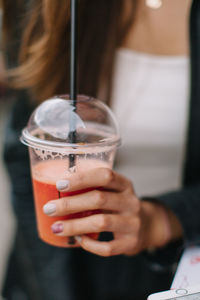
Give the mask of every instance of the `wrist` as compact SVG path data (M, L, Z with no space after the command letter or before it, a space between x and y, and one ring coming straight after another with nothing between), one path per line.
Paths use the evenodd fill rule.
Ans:
M143 209L144 218L146 221L146 226L145 233L146 231L145 237L146 245L146 249L153 249L155 248L162 247L167 241L166 233L165 231L166 229L165 221L163 221L163 212L160 205L159 204L147 201L143 201L142 205ZM167 237L169 234L169 232L167 232Z
M164 246L173 240L180 238L183 234L181 226L177 218L172 211L167 208L161 204L155 202L143 201L142 205L144 217L146 221L146 236L145 241L146 245L146 249L159 248Z

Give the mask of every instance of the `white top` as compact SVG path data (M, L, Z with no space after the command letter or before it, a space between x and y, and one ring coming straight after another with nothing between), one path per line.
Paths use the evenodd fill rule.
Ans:
M189 99L189 58L182 56L159 56L139 53L126 49L121 49L117 52L116 59L113 85L112 102L112 108L118 120L122 139L122 145L119 149L116 161L116 170L132 180L136 192L138 196L154 196L159 193L175 190L181 187L182 168L183 167L186 137Z

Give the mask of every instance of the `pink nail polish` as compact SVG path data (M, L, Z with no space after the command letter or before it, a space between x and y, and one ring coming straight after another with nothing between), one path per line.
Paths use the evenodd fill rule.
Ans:
M63 224L59 223L57 224L53 224L51 227L53 233L58 234L56 233L61 233L62 232L64 228L63 229Z

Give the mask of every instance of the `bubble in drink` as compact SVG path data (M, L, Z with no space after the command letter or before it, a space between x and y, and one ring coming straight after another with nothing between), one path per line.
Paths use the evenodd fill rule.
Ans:
M76 165L74 166L69 168L69 172L71 173L75 173L77 169Z

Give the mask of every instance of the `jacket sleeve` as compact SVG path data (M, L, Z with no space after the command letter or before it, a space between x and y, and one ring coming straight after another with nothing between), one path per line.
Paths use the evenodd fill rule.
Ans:
M183 250L187 247L191 245L200 244L200 185L191 185L180 190L171 192L153 197L144 197L143 199L146 201L156 202L162 204L166 207L173 211L179 220L181 224L183 229L184 235L183 239L169 243L164 247L156 249L152 251L147 251L149 250L143 252L144 259L148 262L149 267L153 270L159 269L164 270L169 269L173 274L176 268L176 265L179 260Z
M174 212L181 224L184 232L184 242L185 246L196 244L200 243L200 184L186 187L179 191L174 192L170 192L166 194L155 197L155 199Z

